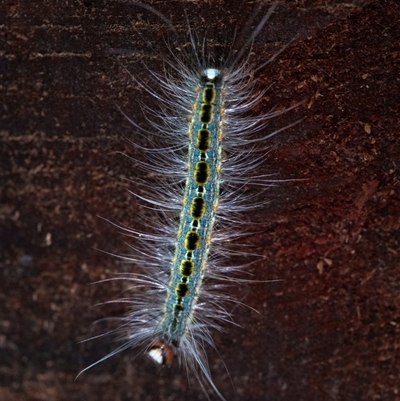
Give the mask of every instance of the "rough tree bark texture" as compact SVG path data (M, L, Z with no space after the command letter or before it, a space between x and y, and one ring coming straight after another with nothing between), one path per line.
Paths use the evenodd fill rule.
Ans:
M233 290L239 299L260 311L261 315L240 307L233 311L241 327L226 327L226 333L215 333L214 338L234 384L234 390L219 355L209 353L215 383L228 400L320 401L400 400L400 169L399 111L400 105L400 6L397 0L347 2L318 0L299 2L283 1L280 10L254 44L255 60L261 62L280 43L298 35L283 54L261 73L260 85L273 85L256 112L265 112L275 105L282 108L307 98L305 105L275 121L271 127L282 126L300 116L302 123L275 138L267 158L268 172L277 172L277 180L302 179L282 183L270 189L271 203L256 216L263 225L254 227L258 233L245 239L264 258L250 268L257 280L282 279L278 282L250 284ZM128 2L86 1L59 1L27 2L7 0L0 6L1 146L1 329L1 400L189 400L205 399L195 381L189 387L184 373L176 367L159 371L150 361L129 351L100 364L74 382L77 372L115 348L108 338L78 344L82 340L107 330L107 323L92 327L92 320L125 313L121 305L91 308L94 304L116 298L125 287L119 282L87 285L131 268L94 248L117 253L129 250L115 229L97 215L134 226L139 203L124 189L135 189L136 168L120 152L142 157L127 140L146 142L134 137L133 129L118 110L119 106L138 123L144 121L135 98L144 95L126 71L145 79L148 75L141 61L161 73L162 65L139 36L141 13ZM176 11L179 29L185 29L182 1L152 3L171 18ZM226 12L221 2L215 2L216 15L224 21L246 22L232 6ZM185 5L198 11L200 24L207 24L209 1ZM151 17L153 40L161 40L166 31L156 16Z

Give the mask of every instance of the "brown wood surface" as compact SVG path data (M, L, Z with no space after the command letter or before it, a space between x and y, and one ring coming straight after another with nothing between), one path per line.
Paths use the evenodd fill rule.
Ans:
M265 257L250 268L257 280L282 279L278 282L250 284L233 290L238 298L262 314L243 308L234 309L235 321L242 327L226 326L226 333L213 333L220 356L210 352L210 363L215 383L228 400L337 401L400 400L400 120L400 5L398 1L285 1L254 45L255 63L260 63L282 43L297 37L275 62L261 72L260 85L273 85L255 113L268 111L272 106L287 107L304 98L307 103L273 122L279 128L299 117L305 120L271 141L273 148L266 157L266 166L282 180L301 179L282 183L270 189L270 203L254 217L262 224L262 231L244 240ZM98 215L136 227L139 202L125 190L135 190L135 175L144 176L121 151L140 159L140 153L126 139L148 145L145 139L132 137L134 130L119 111L119 107L139 123L144 121L136 99L144 95L126 71L146 81L148 74L141 61L161 74L161 59L140 37L152 31L151 40L160 42L169 33L160 19L123 1L4 1L0 6L0 73L1 107L0 119L1 197L1 401L199 400L205 398L199 386L176 367L159 370L151 361L129 350L100 364L73 381L78 372L116 347L107 337L83 344L78 341L106 331L107 323L92 325L93 320L125 313L122 305L91 307L117 297L124 288L120 281L89 285L131 267L94 248L124 254L128 249L118 231ZM186 30L184 8L200 16L198 24L204 28L208 21L238 21L238 32L250 14L241 12L240 1L216 2L153 1L154 6L174 21L178 30Z

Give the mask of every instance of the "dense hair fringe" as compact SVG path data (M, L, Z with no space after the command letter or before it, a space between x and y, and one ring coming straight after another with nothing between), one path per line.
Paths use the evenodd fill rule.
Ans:
M205 69L212 67L223 71L224 84L223 143L224 156L222 160L220 201L205 274L198 300L194 307L190 325L177 350L177 357L180 364L193 373L204 390L210 386L223 401L225 399L213 383L206 353L206 346L215 348L211 334L214 330L222 331L226 323L234 324L229 303L243 304L228 293L228 286L249 281L241 278L240 273L246 270L246 266L232 264L232 256L242 255L251 252L234 242L250 232L243 214L265 205L266 199L260 200L260 194L276 182L269 174L255 175L265 161L268 150L268 140L284 128L271 132L266 130L269 120L299 105L283 110L272 110L267 113L254 116L251 111L261 102L268 88L260 89L254 72L261 68L251 65L250 58L252 43L277 7L275 2L259 23L237 46L227 57L220 59L207 53L208 38L199 39L188 24L190 46L186 46L178 55L170 45L168 55L163 57L164 70L162 74L147 70L157 91L131 74L132 80L158 102L157 110L138 100L139 104L149 128L140 126L126 114L134 129L132 137L141 136L152 142L150 147L144 147L132 139L132 143L146 157L138 159L130 156L134 165L143 171L152 173L153 181L149 182L135 178L136 191L131 194L138 198L144 208L150 209L152 218L143 213L138 216L138 221L147 228L145 232L135 228L113 223L127 236L133 238L129 243L131 255L114 255L132 265L132 273L123 273L111 280L123 280L128 283L127 296L113 301L126 304L129 311L126 316L110 319L117 328L104 335L113 334L123 344L95 363L83 370L80 374L100 362L124 350L133 348L145 353L154 339L162 336L161 322L167 292L175 290L169 287L170 272L187 171L188 123L196 97L196 88ZM147 4L136 4L163 18L166 23L171 22ZM258 191L246 191L250 186L255 186ZM171 23L171 30L178 36Z

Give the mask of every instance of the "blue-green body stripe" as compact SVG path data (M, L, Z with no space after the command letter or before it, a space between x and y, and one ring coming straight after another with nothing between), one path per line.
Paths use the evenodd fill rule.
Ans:
M170 279L168 285L168 293L163 318L161 322L164 340L177 346L187 331L187 327L193 316L193 311L197 300L204 275L219 195L221 159L222 122L223 106L223 92L221 79L210 79L203 76L198 91L189 128L188 167L188 174L184 191L183 204L176 241L174 257L172 262ZM188 245L194 245L187 238L196 238L195 232L199 238L199 243L196 249L188 249ZM186 270L191 273L183 275L181 266L185 263L194 268ZM207 146L204 145L204 130L208 130L210 134L207 138ZM199 202L198 197L203 198L204 202Z

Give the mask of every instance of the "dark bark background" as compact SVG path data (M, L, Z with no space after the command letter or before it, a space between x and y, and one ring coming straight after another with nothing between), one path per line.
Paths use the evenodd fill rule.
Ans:
M259 64L290 39L295 38L283 54L261 73L260 85L273 85L255 113L267 112L272 106L287 107L305 98L307 103L273 121L273 126L281 127L299 117L305 120L272 140L273 147L266 158L266 166L282 180L303 179L281 183L270 190L270 204L255 217L263 222L262 231L245 239L265 258L250 267L257 280L282 279L278 282L243 285L233 290L239 299L262 313L236 307L234 320L242 327L228 326L225 333L213 333L220 356L210 351L210 363L215 383L228 400L356 400L400 400L400 142L399 138L400 80L400 5L397 0L363 1L284 1L254 44L254 62ZM139 158L141 153L129 143L135 131L119 111L119 107L138 123L144 120L136 99L145 95L129 76L129 72L145 81L149 75L141 62L162 74L162 57L144 43L143 36L168 51L162 40L169 31L158 17L125 1L31 1L6 0L0 5L1 155L1 400L193 400L206 399L195 379L188 382L185 373L176 366L160 370L149 360L129 350L100 364L73 381L78 372L116 347L108 337L85 343L79 341L107 330L107 324L92 325L93 320L125 313L121 305L92 306L118 297L124 288L121 282L88 285L131 267L96 249L119 253L129 250L117 230L98 215L133 226L140 203L125 189L135 190L135 174L141 174L120 151ZM207 27L209 19L228 25L235 20L240 33L254 4L213 2L153 1L152 5L174 21L178 31L186 30L185 7L192 22L198 14L199 29ZM234 388L222 363L227 365Z

